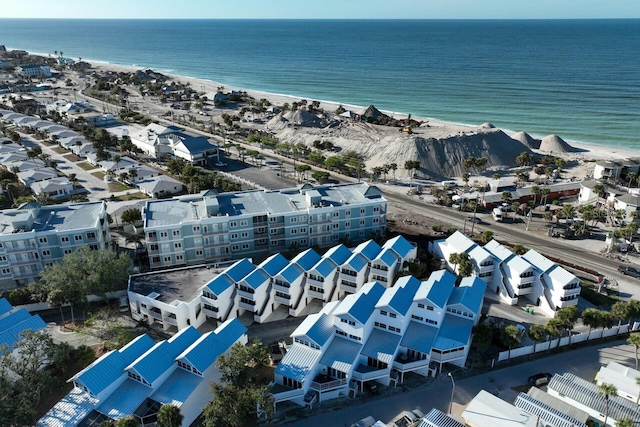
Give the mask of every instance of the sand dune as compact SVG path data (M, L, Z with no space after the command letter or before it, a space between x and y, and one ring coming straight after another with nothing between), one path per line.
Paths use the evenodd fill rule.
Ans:
M520 142L528 148L536 150L540 149L541 141L532 137L525 132L521 131L513 135L512 138Z
M543 138L540 145L539 150L544 152L556 154L576 152L576 149L570 145L560 137L552 134L547 136Z

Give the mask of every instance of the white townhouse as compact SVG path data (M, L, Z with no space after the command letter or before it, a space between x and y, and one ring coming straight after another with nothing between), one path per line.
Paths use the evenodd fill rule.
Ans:
M386 229L386 210L387 202L378 188L362 183L314 186L306 184L296 188L274 191L257 190L218 194L212 189L200 195L190 195L161 200L148 200L143 213L146 242L152 269L217 262L244 257L260 258L278 252L283 252L294 246L305 249L315 245L322 247L336 245L341 238L357 242L365 241L372 233ZM346 224L358 223L356 228Z
M495 260L490 253L467 237L462 233L457 231L446 239L429 242L428 249L430 253L441 258L445 262L449 269L453 269L454 264L449 261L450 256L455 253L467 253L473 265L473 270L474 274L489 283L493 281L494 265Z
M511 305L525 302L519 297L526 297L529 302L535 304L537 298L530 299L539 293L534 293L535 269L531 264L518 255L493 239L483 247L493 255L497 263L493 276L492 289L495 289L497 294Z
M390 286L397 272L404 269L405 262L413 262L417 256L417 244L407 241L403 236L398 236L385 242L377 256L370 262L370 267L368 281L378 281L386 286Z
M288 315L299 316L312 300L318 298L324 303L331 301L322 299L325 282L319 281L322 274L335 290L339 270L346 262L352 252L343 245L338 245L320 256L312 249L301 252L290 261L280 254L272 255L256 267L249 258L222 263L188 267L131 275L129 279L128 294L132 317L137 320L160 324L167 331L180 330L190 325L198 327L208 320L223 321L251 312L254 322L264 323L270 321L272 313L277 310ZM412 245L400 236L393 241L407 245ZM327 295L331 295L331 288L327 288Z
M602 366L596 375L596 382L598 386L604 383L613 385L616 387L618 396L625 398L633 402L637 402L640 394L640 386L636 379L640 377L640 371L631 368L614 361L609 361L606 366Z
M368 282L356 293L347 295L343 300L328 302L318 314L309 316L292 334L294 344L280 362L274 373L275 383L271 389L275 402L291 401L302 406L348 394L363 387L364 382L377 381L386 385L404 380L404 373L412 371L425 376L435 374L445 362L464 366L471 341L472 329L479 319L486 283L475 277L465 278L459 287L455 287L456 275L441 269L424 282L410 276L401 277L393 288L387 288L377 282Z
M337 291L339 280L339 267L346 262L348 258L352 256L352 252L342 244L340 244L331 248L325 253L320 261L309 270L307 275L308 293L309 297L319 299L326 303L337 299L338 295Z
M339 270L339 287L340 291L338 297L341 298L346 295L355 293L364 285L367 280L368 272L368 260L360 253L353 253L341 266Z
M20 65L15 68L15 72L17 75L29 78L48 78L52 76L52 74L49 65L35 64L30 64L28 65Z
M210 383L222 379L216 364L218 357L226 353L236 343L247 345L246 329L239 320L234 319L224 323L213 331L201 335L193 326L182 330L167 340L156 343L146 334L139 336L121 349L108 352L69 380L74 388L58 402L36 423L36 427L68 427L96 425L108 420L118 420L132 414L141 425L148 425L155 422L157 414L161 407L168 404L178 406L183 417L181 426L187 427L193 423L207 403L215 397L210 394Z
M85 246L94 249L106 249L111 240L105 202L94 202L44 206L36 202L26 203L17 208L0 211L0 290L7 290L27 284L35 280L44 267L61 259L66 254Z
M548 315L553 316L558 309L569 306L578 304L578 299L581 290L580 285L580 279L562 267L558 265L534 250L531 249L521 257L534 267L537 273L535 277L534 286L534 293L529 297L537 301L534 303Z

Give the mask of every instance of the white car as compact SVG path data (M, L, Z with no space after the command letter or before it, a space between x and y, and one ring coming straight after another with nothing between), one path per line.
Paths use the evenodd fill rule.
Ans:
M216 162L215 165L217 167L222 167L227 166L227 164L222 162Z

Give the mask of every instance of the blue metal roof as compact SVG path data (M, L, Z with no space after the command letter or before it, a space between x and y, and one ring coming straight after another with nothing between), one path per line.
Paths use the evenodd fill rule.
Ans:
M405 259L414 248L414 246L405 238L401 235L399 235L394 238L387 241L383 246L383 248L387 248L391 249L398 255L402 258Z
M180 407L189 397L204 379L199 376L182 369L176 369L151 396L152 399L163 404L173 405Z
M303 275L303 270L298 264L292 263L278 274L282 277L290 284Z
M393 288L390 288L394 294L388 305L399 314L406 315L412 304L416 293L421 285L421 281L412 276L404 276L398 280Z
M22 308L14 312L8 313L1 317L0 318L0 333L31 317L30 313L26 309Z
M402 337L398 334L387 332L377 328L374 328L370 334L362 350L363 355L373 358L388 364L391 364L393 360L399 344Z
M456 279L455 275L446 270L440 270L432 273L426 283L427 283L426 287L427 293L424 297L439 307L444 308L451 294L451 292L455 286ZM418 292L419 296L423 292Z
M343 265L349 266L353 270L357 273L361 271L366 268L368 260L362 255L358 253L354 253Z
M459 287L456 287L452 290L451 295L447 304L449 305L458 304L462 305L474 313L478 313L481 309L486 288L486 282L476 276L472 277L467 277L463 278Z
M220 295L230 287L234 286L234 281L226 274L220 274L209 282L205 287L209 289L215 296Z
M299 254L291 260L291 261L299 265L302 269L306 271L312 268L316 264L320 261L321 257L315 250L311 249L307 249L307 250Z
M261 263L258 267L262 268L268 275L273 277L289 264L289 262L284 256L279 253L276 253Z
M261 268L257 268L251 273L242 280L253 289L257 289L264 284L269 282L270 276Z
M327 258L331 259L334 263L338 265L342 265L352 254L352 253L347 247L342 244L334 247L328 250L323 256L323 258Z
M456 348L467 345L475 322L471 319L465 318L449 314L446 314L440 326L438 336L434 342L433 347L443 351Z
M143 334L133 340L120 350L115 350L105 354L70 379L69 381L78 381L88 389L94 396L98 395L124 373L124 369L131 363L155 345L154 341L147 335Z
M321 276L326 278L327 277L337 268L337 266L332 260L328 258L325 258L319 262L313 269L317 271Z
M256 267L246 258L238 261L224 271L234 282L238 282L252 272Z
M389 249L383 249L380 253L376 259L376 261L378 260L382 261L385 265L391 267L394 263L398 262L398 256L393 250Z
M8 301L6 298L1 298L0 301L0 315L2 315L12 310L14 308L13 307Z
M275 373L299 382L303 383L314 367L321 355L320 351L311 348L299 343L295 343L287 352L276 368Z
M434 342L438 334L438 328L422 323L415 321L410 321L400 343L401 346L428 354L430 353Z
M6 344L10 350L16 343L22 339L23 332L28 331L37 331L46 327L45 322L41 319L39 315L34 315L12 326L0 333L0 345Z
M359 355L362 348L362 344L336 336L335 336L331 343L322 356L319 363L329 368L332 368L344 373L349 374Z
M305 336L307 337L321 347L334 335L335 331L333 323L333 317L322 313L310 315L293 331L292 336Z
M208 369L213 364L217 358L231 347L242 335L246 333L247 329L236 317L220 325L217 329L202 336L179 355L177 359L184 359L192 366L202 373Z
M353 253L361 253L369 262L376 258L382 249L374 240L370 240L365 242L364 242L359 245L354 249Z
M134 413L140 404L143 403L153 390L152 388L132 379L126 379L103 403L96 408L97 411L113 419L119 419Z
M362 324L365 324L373 312L378 301L385 291L386 288L377 282L373 282L364 286L361 291L354 295L356 299L347 312L355 319Z
M177 356L181 353L201 336L199 332L191 325L170 338L157 344L136 360L125 369L129 370L133 370L137 373L149 383L151 384L168 369L174 362Z

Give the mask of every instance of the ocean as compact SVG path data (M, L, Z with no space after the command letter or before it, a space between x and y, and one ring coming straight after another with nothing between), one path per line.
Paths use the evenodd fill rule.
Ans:
M0 20L0 44L35 52L63 51L65 56L132 66L149 67L155 70L208 79L230 86L361 106L372 104L382 110L451 122L478 125L487 121L507 130L525 131L538 138L554 133L567 140L628 149L640 149L640 20L120 20Z

